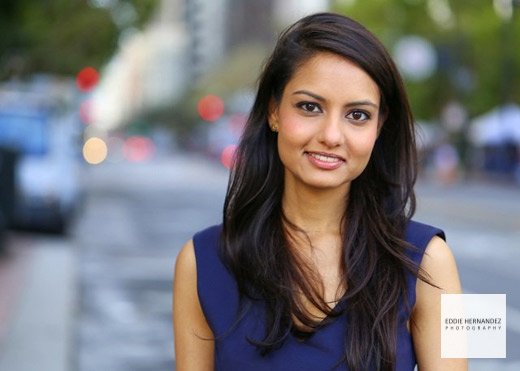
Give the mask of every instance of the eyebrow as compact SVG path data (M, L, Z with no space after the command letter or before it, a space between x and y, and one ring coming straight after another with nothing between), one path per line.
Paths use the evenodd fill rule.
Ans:
M347 107L363 105L366 105L371 106L377 109L379 108L379 106L371 101L367 99L368 100L363 100L353 101L346 104L344 105ZM302 95L307 95L317 100L322 102L325 101L325 98L321 96L306 90L300 90L293 92L293 95L304 94Z

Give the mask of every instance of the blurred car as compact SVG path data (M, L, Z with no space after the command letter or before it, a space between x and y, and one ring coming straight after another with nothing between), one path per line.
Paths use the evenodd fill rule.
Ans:
M7 147L0 146L0 259L5 252L5 231L8 227L8 223L12 218L14 210L15 186L15 172L17 156L17 151Z
M78 179L80 168L77 131L78 120L72 111L59 109L50 96L29 91L0 89L0 146L11 148L19 152L15 172L15 196L12 219L8 224L13 227L58 232L64 232L79 202L82 193Z

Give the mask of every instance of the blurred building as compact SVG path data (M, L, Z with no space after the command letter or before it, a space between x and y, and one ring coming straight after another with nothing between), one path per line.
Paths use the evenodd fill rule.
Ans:
M161 0L153 17L143 31L130 28L122 32L120 39L119 48L109 63L102 72L102 80L92 96L93 106L93 123L98 130L93 134L100 135L99 131L109 131L117 128L145 111L151 111L170 105L181 97L190 81L187 71L190 65L188 36L184 21L183 0Z
M255 44L272 45L278 32L296 19L306 14L328 10L330 0L306 0L302 1L274 0L245 1L241 0L161 0L154 15L143 31L131 28L123 30L118 51L102 72L102 78L92 97L92 116L95 129L91 135L103 135L99 132L114 130L126 124L143 113L174 105L199 78L209 73L224 62L226 58L235 47L246 44Z
M276 0L260 0L256 1L228 0L229 4L229 19L227 23L227 48L230 49L248 43L272 44L276 35L272 27L275 26L273 16Z
M258 43L272 45L277 37L278 32L301 17L312 13L326 11L330 8L330 0L260 0L254 1L232 0L228 0L229 6L229 18L227 24L228 31L227 38L227 45L231 48L246 43Z
M145 46L148 50L143 68L143 104L147 107L161 107L179 99L190 82L185 70L190 66L190 61L186 55L189 48L187 40L188 35L183 18L182 0L162 0L152 21L145 31Z
M331 0L276 0L273 16L274 14L277 23L283 27L293 23L301 17L314 13L327 11L330 7Z
M279 31L302 16L316 12L329 10L330 0L257 0L253 1L235 0L185 0L186 10L186 22L188 33L191 76L196 78L210 71L215 67L236 47L246 44L260 44L272 46Z
M188 38L188 46L187 51L189 58L189 76L193 79L197 78L210 70L221 62L226 53L226 34L229 4L229 0L185 0L185 20Z

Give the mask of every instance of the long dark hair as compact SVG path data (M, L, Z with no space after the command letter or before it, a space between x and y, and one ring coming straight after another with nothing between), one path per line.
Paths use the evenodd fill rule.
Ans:
M260 77L256 99L238 148L225 200L221 253L223 260L236 278L242 299L261 300L266 304L266 330L264 339L250 339L263 355L279 348L292 330L301 336L309 336L324 323L315 319L303 306L301 294L330 318L346 313L348 317L348 332L345 328L346 344L344 360L351 370L365 370L369 366L381 370L394 370L395 364L397 327L406 319L399 315L401 306L407 306L406 271L421 276L417 267L408 257L405 250L411 248L404 240L405 227L415 210L414 184L416 177L416 157L412 114L400 75L384 46L364 27L352 19L333 13L320 13L303 18L283 32ZM378 85L381 96L380 115L384 121L369 162L362 174L352 182L342 224L344 284L348 288L342 300L349 304L331 310L315 287L313 274L292 251L288 230L295 226L285 217L282 208L282 196L284 188L284 168L278 156L276 135L268 126L269 101L279 102L286 85L301 64L319 52L329 52L345 58L361 67ZM304 326L295 325L293 316Z

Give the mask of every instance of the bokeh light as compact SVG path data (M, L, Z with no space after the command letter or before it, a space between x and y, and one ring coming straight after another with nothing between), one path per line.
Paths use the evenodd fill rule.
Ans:
M87 100L82 101L80 105L79 110L80 119L83 123L87 125L91 123L92 121L92 101L89 99L85 99Z
M106 159L108 152L107 146L104 140L97 137L93 137L88 139L85 143L83 147L83 156L86 162L90 164L95 165L102 163Z
M237 137L239 137L242 135L247 119L247 115L242 113L235 113L230 116L229 123L229 128L232 133Z
M237 145L232 144L234 145L229 145L224 148L221 154L220 160L223 165L227 168L230 169L233 165L235 154L237 149Z
M79 90L86 92L92 89L97 83L99 79L99 74L97 70L92 67L85 67L77 74L76 79L76 83Z
M133 136L126 139L123 149L125 158L132 162L142 162L147 160L151 158L155 151L155 146L152 140L146 137L142 136Z
M219 97L214 95L207 95L200 99L197 106L197 110L199 115L202 119L206 121L213 122L219 119L224 113L225 108L223 100Z

